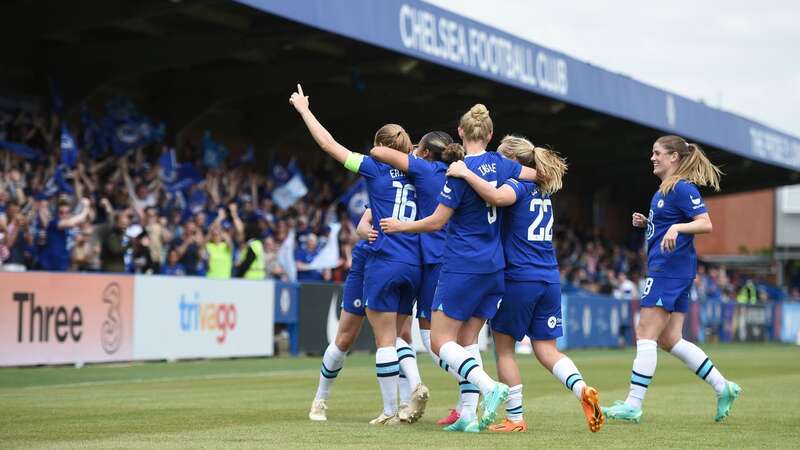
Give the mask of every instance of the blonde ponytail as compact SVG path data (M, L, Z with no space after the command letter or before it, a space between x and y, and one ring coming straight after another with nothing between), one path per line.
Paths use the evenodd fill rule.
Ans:
M564 158L555 151L540 147L534 148L534 156L537 182L542 192L548 195L552 195L563 187L563 177L567 170L567 164Z
M542 147L536 147L527 139L523 137L514 135L506 135L501 142L501 152L508 157L512 157L522 165L536 169L537 173L537 184L542 192L548 195L552 195L563 187L562 179L567 170L567 165L565 159L556 152Z
M689 143L681 137L671 135L660 138L655 142L671 153L676 151L680 157L680 161L678 167L674 173L662 181L659 190L664 196L672 191L680 180L686 180L698 186L707 186L712 188L716 191L720 191L720 178L724 173L709 160L699 145L693 143Z

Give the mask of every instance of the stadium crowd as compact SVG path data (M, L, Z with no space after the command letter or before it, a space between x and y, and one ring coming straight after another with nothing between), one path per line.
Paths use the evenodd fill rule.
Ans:
M234 158L225 150L209 160L205 141L187 144L173 153L167 152L162 136L119 151L112 139L98 140L99 130L91 120L83 120L73 135L78 136L74 161L64 161L64 130L59 116L0 109L0 270L82 271L205 276L217 278L287 278L285 263L279 262L279 250L294 230L294 260L298 280L343 281L350 266L351 249L357 239L352 219L339 200L353 179L310 161L270 164L269 170L256 170L251 149ZM554 240L562 270L562 280L565 291L578 289L623 299L638 298L643 279L645 257L642 248L635 249L575 231L578 227L559 231ZM693 292L695 300L710 299L760 301L771 297L770 289L719 267L700 265ZM330 237L331 222L343 225L338 237L340 257L336 268L309 271L307 265L318 255ZM293 173L300 173L309 193L283 209L273 199L277 187L287 184ZM195 161L182 165L184 174L165 178L165 153L180 161ZM797 286L789 294L800 297Z

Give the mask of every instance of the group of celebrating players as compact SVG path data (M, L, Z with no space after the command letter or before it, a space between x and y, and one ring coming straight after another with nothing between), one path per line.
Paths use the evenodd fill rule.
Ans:
M607 418L640 422L644 396L656 370L657 346L673 354L716 390L717 403L716 421L724 420L742 389L724 378L700 347L682 339L682 328L696 266L693 235L711 232L711 222L697 185L719 188L720 172L697 146L677 136L663 136L654 143L650 160L662 184L653 197L648 217L635 212L632 225L646 228L649 274L642 294L640 319L636 328L637 345L628 398L609 407L600 407L598 390L588 385L571 359L556 349L556 338L562 335L560 276L552 241L554 216L551 196L559 190L568 165L560 155L518 136L505 136L496 152L485 150L493 135L493 124L486 106L477 103L461 117L458 128L459 144L443 131L429 132L415 146L402 126L387 123L377 131L370 155L359 154L340 145L312 114L300 84L289 99L324 152L366 180L369 203L357 231L362 239L353 250L352 269L345 283L339 329L323 356L317 393L309 414L310 420L327 421L327 397L366 316L374 332L376 344L376 374L383 400L383 412L369 423L376 425L412 424L422 416L430 393L420 377L410 335L414 301L423 344L435 362L459 381L459 404L437 423L449 431L478 432L487 429L497 432L524 432L522 380L515 358L515 342L530 337L536 359L578 398L591 432L598 432ZM497 359L498 382L484 371L478 344L479 331L489 320ZM505 404L506 420L495 425L496 409ZM478 411L480 394L483 398L480 417Z

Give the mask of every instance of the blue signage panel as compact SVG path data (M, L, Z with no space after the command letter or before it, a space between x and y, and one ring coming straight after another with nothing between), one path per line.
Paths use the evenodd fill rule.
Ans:
M274 316L275 323L286 324L296 324L298 321L299 283L293 283L277 281L275 284L275 309Z
M628 325L627 321L623 322L622 302L607 296L576 294L562 295L562 309L564 336L560 343L562 347L569 348L602 347L616 347L624 344L624 327Z
M759 123L650 86L625 76L608 71L418 0L236 0L254 8L311 26L411 56L587 108L714 146L748 158L800 171L800 140Z

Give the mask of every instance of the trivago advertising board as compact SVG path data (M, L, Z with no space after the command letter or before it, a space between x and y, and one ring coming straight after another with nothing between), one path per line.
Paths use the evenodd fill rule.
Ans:
M133 359L169 359L247 356L269 356L273 354L274 281L214 280L199 278L149 276L135 278L134 337Z
M133 278L128 276L59 274L49 273L0 273L0 366L121 361L132 358Z

